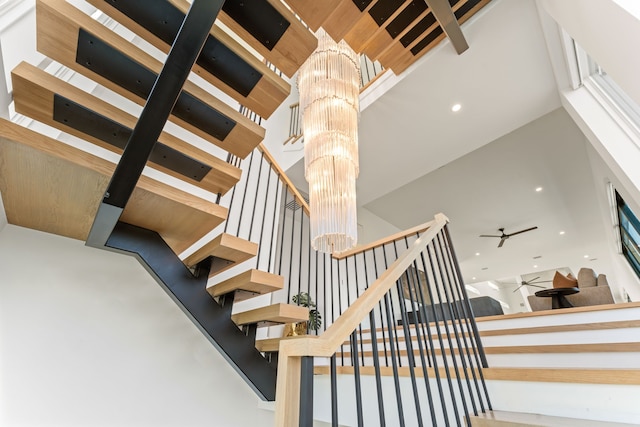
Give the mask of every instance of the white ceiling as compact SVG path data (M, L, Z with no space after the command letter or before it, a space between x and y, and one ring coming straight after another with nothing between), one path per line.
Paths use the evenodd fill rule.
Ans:
M466 282L496 279L568 265L579 265L587 261L582 257L597 258L605 236L601 216L595 205L595 190L583 135L560 106L560 100L535 0L495 0L462 28L471 48L459 57L447 41L418 62L406 77L362 112L360 123L360 176L357 183L358 204L402 230L431 219L436 212L444 212L450 219L454 243ZM505 227L507 233L532 226L540 229L509 239L501 249L496 248L500 239L479 238L478 234L498 234L498 227ZM300 162L289 171L294 182L304 189L303 167ZM463 104L460 113L450 112L454 103ZM539 185L545 189L539 193L534 191Z

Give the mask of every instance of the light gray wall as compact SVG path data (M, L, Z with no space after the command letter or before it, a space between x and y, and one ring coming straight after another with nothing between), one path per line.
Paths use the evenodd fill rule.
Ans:
M0 396L0 425L77 426L262 426L272 424L272 414L257 408L259 399L134 258L85 247L82 242L9 225L0 234L0 335L2 392Z

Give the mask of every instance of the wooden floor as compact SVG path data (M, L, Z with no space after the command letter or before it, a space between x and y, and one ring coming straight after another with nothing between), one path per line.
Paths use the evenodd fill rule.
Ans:
M501 411L490 411L489 413L471 417L471 427L527 427L550 426L557 427L616 427L631 426L635 424L615 423L607 421L599 421L549 416L537 414L520 413Z

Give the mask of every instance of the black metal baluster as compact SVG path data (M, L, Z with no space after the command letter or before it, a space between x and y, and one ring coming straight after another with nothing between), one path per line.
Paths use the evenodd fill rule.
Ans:
M302 285L301 281L302 277L302 245L304 237L304 213L302 207L301 201L299 205L300 215L300 231L299 250L298 273L298 294L302 292ZM295 218L295 211L294 216Z
M394 330L394 335L396 348L400 348L399 347L398 333L396 327L397 326L396 322L397 318L395 313L395 309L393 304L391 304L391 314L394 321L393 325L388 326ZM383 245L382 248L384 264L386 271L388 268L388 264L386 250L386 245ZM398 363L401 368L402 366L402 361L399 352L396 354Z
M318 255L318 251L314 251L315 253L315 279L316 309L319 314L320 312L320 306L319 308L320 301L318 285L319 275ZM320 334L319 333L319 327L316 331L316 335ZM309 249L311 246L309 241L309 243ZM324 307L324 302L323 305Z
M423 376L430 410L432 425L433 427L437 426L437 421L435 415L434 403L431 388L429 382L429 378L424 350L423 340L423 336L421 335L421 328L424 320L416 304L419 304L417 294L417 287L420 286L418 279L419 272L417 268L417 264L414 260L413 265L415 272L410 278L407 272L407 287L414 317L416 335L419 351ZM405 241L408 250L409 246L408 241L405 236Z
M446 316L444 308L444 304L440 303L442 318L451 355L452 366L453 365L461 401L467 423L470 425L469 412L462 382L462 378L455 353L454 344L452 338L452 334L449 328L449 322L446 321ZM457 331L455 327L455 323L454 314L451 305L455 302L451 302L446 288L446 282L439 255L436 244L437 240L435 238L431 243L433 250L440 277L440 282L445 295L446 306L448 307L449 314L451 318L451 322L453 330L453 335L457 336ZM446 357L446 352L444 348L442 348L443 357ZM440 299L441 297L440 291L438 287L438 295Z
M268 203L270 191L270 182L273 172L269 163L269 169L267 173L267 181L264 202L262 217L262 221L258 243L258 252L256 258L256 269L259 269L260 259L263 247L263 239L265 226L267 205ZM269 262L267 266L267 271L269 271ZM276 193L276 199L277 197L277 192ZM277 186L275 190L277 191ZM269 241L272 246L271 241Z
M336 262L337 273L338 283L338 297L339 307L338 318L342 313L342 309L341 286L340 263L338 259ZM344 346L345 345L341 344L341 358L342 366L346 366L344 364Z
M440 321L438 321L435 309L435 304L433 300L433 297L430 293L431 305L433 312L433 316L438 334L438 339L442 355L443 364L450 392L455 419L458 426L461 426L459 412L457 402L449 368L449 364L446 355L446 351L440 328ZM426 250L434 280L434 284L433 288L435 288L440 306L442 318L444 319L443 299L441 297L437 277L436 271L430 249L431 243L427 245ZM446 319L443 323L447 336L448 334L448 329Z
M399 308L401 313L406 352L407 352L408 362L415 407L418 424L419 427L423 427L422 414L415 373L415 361L411 331L405 303L404 293L401 284L401 280L396 280L396 288L398 295ZM395 240L393 244L395 255L397 259L397 246ZM408 273L405 271L406 278L408 283Z
M276 235L276 217L279 217L278 208L278 201L280 193L280 179L277 179L276 183L276 187L274 201L274 205L270 241L269 239L270 245L268 263L268 271L272 273L275 271L275 260L272 256L272 252L275 245L277 248L277 240L276 241L275 244L273 243L274 239L274 234L276 239L281 236ZM279 176L276 172L276 177L279 178ZM284 223L284 217L283 220Z
M282 262L284 257L283 252L284 239L286 220L287 215L286 214L287 199L289 194L289 188L285 183L284 190L284 201L281 208L282 218L282 226L281 231L279 234L280 238L280 242L279 257L280 257L279 262L278 275L282 275ZM287 302L290 300L288 295Z
M314 366L314 358L311 356L301 357L301 372L300 392L299 427L313 427L313 388Z
M324 327L324 331L326 331L327 327L326 325L328 320L327 313L327 276L326 272L327 254L323 252L323 302L324 300L323 309L324 320L323 323Z
M380 318L382 337L385 359L385 366L387 367L389 366L389 362L387 350L387 340L385 336L384 318L383 316L382 303L380 300L378 303L379 308ZM375 256L375 247L371 251L373 256L374 264L374 269L375 279L379 278L378 277L378 273L377 264ZM365 271L367 271L366 268L366 256L365 259ZM368 280L367 282L367 289L368 287Z
M488 367L485 354L480 339L479 333L475 319L464 284L450 236L447 225L444 226L444 235L447 242L449 261L455 270L456 284L456 289L458 294L463 302L462 307L466 314L465 319L467 330L472 335L470 338L472 350L478 367ZM482 369L477 369L481 380L488 409L491 410L492 408ZM477 346L474 346L474 341Z
M331 403L332 423L332 427L339 427L338 420L338 409L337 386L337 377L336 354L332 355L330 360L331 394Z
M255 216L256 209L258 204L258 196L260 193L260 186L261 174L262 166L264 162L264 154L265 153L261 152L260 164L259 165L256 186L256 191L250 224L248 237L247 240L251 241L252 232ZM266 207L266 195L264 203ZM267 190L268 192L268 187Z
M396 400L398 412L399 422L401 427L405 426L404 414L402 401L401 390L399 381L399 377L398 364L396 359L397 355L397 349L394 345L393 339L390 339L389 345L390 349L394 381L396 396ZM391 317L390 319L389 302L390 296L388 291L384 298L386 309L387 321L389 325L393 325ZM392 328L389 329L390 338L392 338Z
M358 427L363 427L364 423L363 419L362 396L362 391L360 377L360 367L358 361L358 345L357 330L354 330L351 335L350 340L350 344L352 348L351 357L352 355L352 363L354 370L355 393L356 395L356 407L357 419Z
M237 230L235 235L239 237L239 234L241 227L243 216L244 205L245 203L247 191L249 185L250 177L252 169L252 164L255 151L252 151L250 158L249 165L247 172L247 177L245 182L245 186L242 199L239 215L238 225Z
M290 248L290 252L288 260L289 262L288 284L287 295L287 303L291 301L292 276L293 256L293 252L295 229L295 209L292 213L291 233ZM292 188L292 195L293 205L295 208L295 201L296 197Z
M464 302L455 299L455 295L453 291L452 279L446 256L441 238L442 232L437 235L437 240L447 285L444 289L446 294L451 294L452 303L450 307L452 322L457 348L457 352L461 362L474 415L478 415L475 397L469 376L469 370L473 371L473 369L468 369L467 362L464 356L464 351L466 348L470 363L471 358L467 347L462 345L462 341L460 335L464 336L463 319L464 315L461 316L459 306ZM480 396L479 388L477 396L480 402L482 412L484 412L484 406ZM474 382L477 386L477 380L474 372L472 372ZM452 357L455 357L454 350L452 348Z
M374 310L372 310L369 315L371 330L371 337L373 357L373 361L375 374L377 397L378 405L379 421L380 427L385 427L386 423L382 387L380 367L378 350L377 339L375 316Z
M420 254L420 256L425 274L425 285L429 292L428 296L430 301L428 303L425 297L421 285L417 288L420 301L420 314L426 326L426 331L425 335L429 346L429 352L436 382L438 389L443 416L446 426L449 426L449 422L445 399L445 395L440 374L435 345L430 327L429 315L426 306L429 305L433 314L433 319L439 339L441 339L441 335L438 322L435 313L433 296L431 291L432 287L430 283L427 266L424 255L425 249ZM450 381L449 383L452 399L454 398ZM425 377L428 388L430 385L427 377ZM445 370L446 368L446 361L445 359Z
M379 418L379 423L380 427L385 427L386 425L384 405L379 357L375 316L375 309L369 313L370 331L370 336L372 348L373 360L375 376L377 397ZM362 252L363 258L366 289L368 289L369 285L368 273L366 259L366 252ZM386 342L385 344L385 356L386 354Z
M360 323L358 327L360 350L362 366L365 366L364 351L363 345L362 328L362 323ZM360 295L359 288L357 256L353 254L354 265L354 269L356 282L355 286L356 290L356 301ZM348 280L347 282L347 287L349 288ZM348 272L348 267L347 270Z
M231 195L228 209L227 214L227 218L225 222L224 231L224 233L227 233L229 225L229 219L232 215L233 209L234 204L233 203L235 199L235 194L238 183L236 183L233 187Z
M347 288L347 301L348 307L351 307L351 302L349 296L351 287L349 284L349 260L350 256L344 259L344 267L346 272L347 280L346 278L347 284L346 282ZM362 345L362 326L361 324L356 328L360 333L360 345ZM364 354L362 357L362 366L364 366ZM359 296L361 294L357 290L357 282L356 285L356 291ZM360 363L357 358L355 362ZM357 265L354 267L357 269ZM356 272L357 277L357 271Z

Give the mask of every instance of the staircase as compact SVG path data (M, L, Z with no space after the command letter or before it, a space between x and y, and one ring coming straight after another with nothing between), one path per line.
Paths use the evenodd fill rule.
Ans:
M282 303L232 314L233 303L283 289L284 277L253 267L210 287L207 282L233 267L257 257L259 244L222 231L181 261L179 255L226 221L229 210L218 203L241 179L243 170L233 164L253 153L264 137L265 130L246 115L268 118L289 94L290 86L280 75L292 76L316 46L316 39L280 1L225 2L192 68L193 76L185 81L168 118L172 125L161 131L148 159L148 166L211 195L203 198L143 174L102 246L98 247L135 256L262 398L275 400L275 363L255 349L256 329L273 325L308 321L308 308ZM78 74L65 81L29 63L20 63L11 73L16 112L120 156L135 153L134 135L138 130L137 103L146 114L161 76L179 75L159 58L169 53L192 6L185 0L111 2L91 0L97 11L90 15L63 0L38 0L36 6L38 51ZM101 225L100 211L107 201L119 167L108 160L4 120L0 127L0 148L3 170L0 186L9 223L87 241ZM95 96L90 91L96 84L113 92L107 96Z
M349 254L331 257L312 253L305 235L307 204L260 144L265 133L259 117L268 118L286 97L291 87L280 75L292 76L315 47L315 38L279 0L226 1L170 113L167 128L158 132L147 166L187 185L172 186L148 173L141 175L117 222L100 248L135 256L244 379L265 400L275 400L279 380L279 425L297 424L297 415L313 420L313 373L327 384L328 409L334 425L338 424L338 378L348 374L355 394L353 424L361 424L364 417L392 425L392 416L401 424L428 421L428 413L439 422L502 422L495 425L517 425L507 416L492 412L484 382L534 379L549 382L563 372L580 375L584 382L605 381L612 371L598 373L543 367L493 365L500 355L518 355L526 351L555 352L639 350L636 344L596 346L592 343L539 346L489 345L485 354L476 328L470 312L456 313L453 329L427 320L438 316L425 313L421 327L409 326L407 313L440 301L467 300L443 218ZM128 152L138 124L138 113L153 95L155 82L166 72L162 59L170 51L190 6L186 0L87 1L101 11L89 15L63 0L37 0L37 48L49 58L77 73L69 80L24 62L12 71L15 110L35 120L44 132L60 131L86 142L93 149L83 150L10 122L0 122L0 189L10 223L88 242L118 166L108 159ZM397 72L403 71L443 37L436 29L434 14L420 2L398 2L391 8L381 1L357 2L336 0L317 2L290 0L290 6L314 28L321 24ZM309 320L308 309L287 303L297 291L313 294L324 321L321 337L255 339L260 328ZM234 303L269 294L278 295L274 304L241 312L234 311ZM263 205L247 203L249 180L259 189L264 167L269 171ZM453 2L453 11L462 23L488 1ZM253 225L255 212L274 208L272 224ZM252 219L245 237L233 223L243 212ZM625 384L638 385L635 368L616 372ZM421 295L425 280L417 271L429 272L428 293ZM247 158L250 166L243 171L239 166ZM373 401L370 414L361 406ZM203 242L214 228L220 232ZM292 408L300 399L306 408Z

